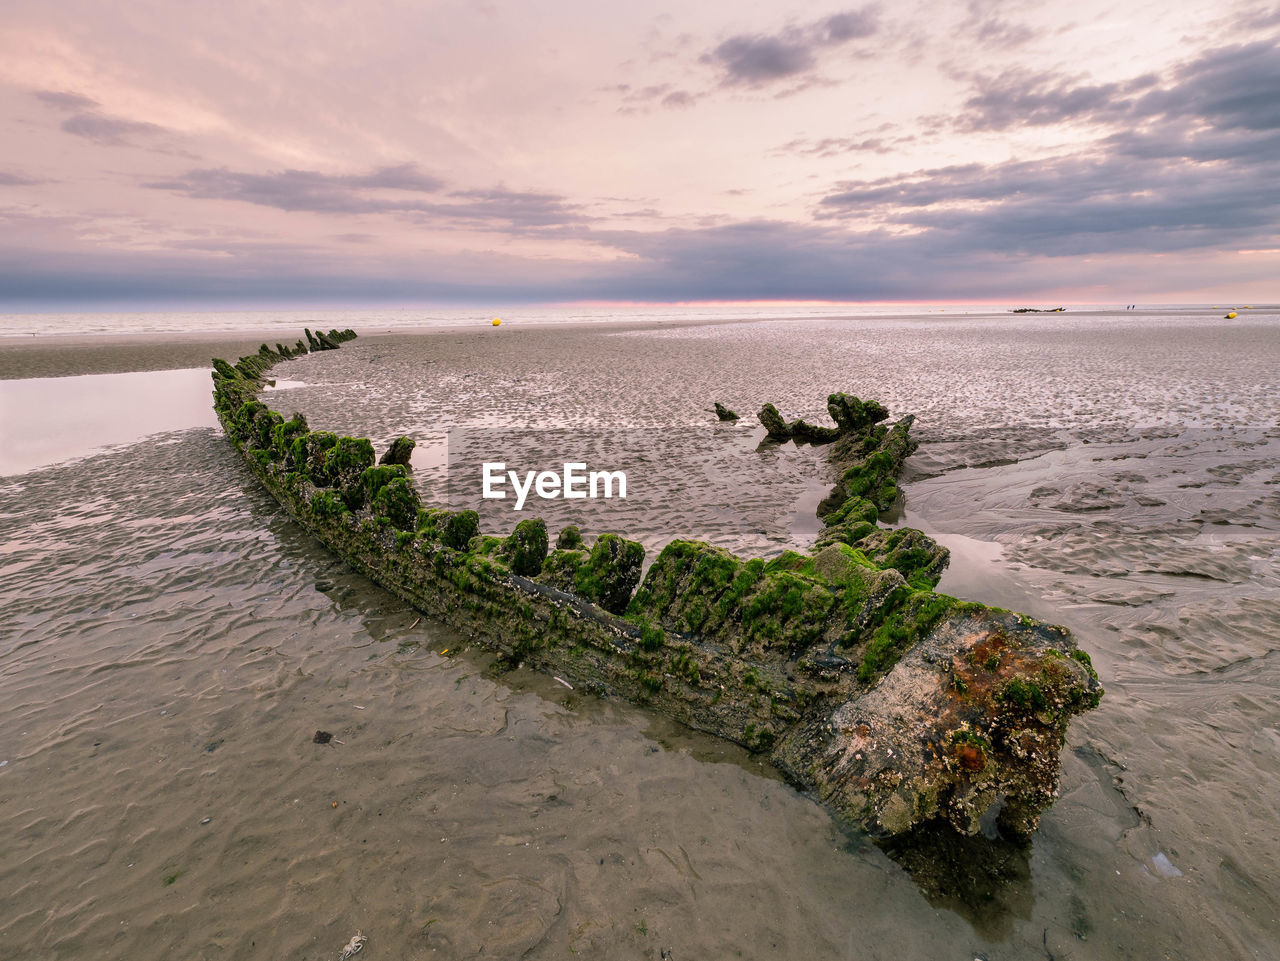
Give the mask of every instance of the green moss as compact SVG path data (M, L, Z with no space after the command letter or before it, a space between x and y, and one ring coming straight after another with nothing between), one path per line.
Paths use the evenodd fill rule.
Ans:
M1094 667L1090 655L1085 651L1077 648L1070 651L1070 657L1085 666L1090 676L1093 680L1098 680L1098 675Z
M655 652L661 650L665 642L665 634L661 628L646 622L642 624L639 645L645 652Z
M332 481L326 470L325 464L327 452L336 445L338 438L336 434L326 431L316 431L294 437L291 445L288 460L295 469L304 474L314 483L323 487L332 486Z
M576 525L569 525L562 530L557 538L556 545L556 550L578 550L584 548L584 542L580 528Z
M576 591L575 581L579 570L586 562L588 555L586 551L578 549L564 549L558 548L549 552L537 577L541 582L557 589L571 593Z
M824 523L828 525L837 525L847 523L851 521L873 524L879 519L879 511L875 503L863 497L855 496L847 499L839 508L823 517Z
M242 442L248 441L251 435L253 422L257 413L268 410L266 405L256 400L250 400L243 402L231 418L231 428L236 439Z
M650 672L641 670L636 673L636 679L645 690L652 694L656 693L663 687L664 681L663 676Z
M242 379L242 375L230 364L226 361L220 358L213 358L212 365L215 371L221 377L234 382Z
M371 501L371 508L377 515L387 518L391 524L402 531L411 532L415 530L420 503L419 494L407 478L401 476L393 478L378 488Z
M407 471L402 465L386 465L372 466L364 470L360 477L360 484L364 491L366 499L371 502L381 489L394 480L407 478Z
M821 640L836 608L845 607L847 620L861 624L867 619L866 602L874 587L886 577L859 551L844 544L830 545L814 557L790 551L768 562L758 559L744 561L719 548L697 542L678 541L671 544L658 556L628 609L633 615L656 618L670 629L726 639L739 650L749 646L776 649L792 657ZM912 592L904 587L903 598Z
M906 650L926 636L944 616L955 609L957 600L947 595L903 587L894 591L879 611L880 619L865 647L858 671L859 679L865 683L889 671Z
M669 664L671 672L689 682L695 684L700 680L700 672L691 648L685 646L676 650L672 655Z
M598 604L607 611L620 615L626 610L633 591L639 582L645 552L642 545L613 534L603 534L595 542L585 562L580 565L575 574L574 585L576 593Z
M808 555L801 554L792 550L786 550L776 558L765 563L765 572L784 571L795 571L805 567L811 560Z
M513 532L504 542L503 552L510 564L512 570L517 574L528 577L537 576L548 553L548 537L545 523L541 518L521 520Z
M865 537L878 530L874 522L858 517L852 507L845 513L838 511L824 519L829 525L820 535L815 544L815 549L821 548L833 543L844 543L854 546ZM873 512L875 505L871 505Z
M754 723L750 722L745 725L743 730L742 741L747 748L754 752L761 752L771 749L776 739L775 732L764 726L758 726Z
M273 439L276 431L284 422L284 418L279 413L266 409L255 412L250 431L249 442L256 448L267 451L273 460L283 456L283 451L277 451L273 445Z
M305 436L308 432L308 426L305 417L299 413L295 413L289 420L283 421L275 426L272 431L271 443L275 459L285 461L289 467L295 466L297 462L292 457L295 440L300 437Z
M324 519L332 519L348 511L347 506L336 492L329 490L320 490L313 495L310 501L310 508L317 518Z
M505 543L505 538L498 537L493 535L479 535L472 538L465 547L470 554L493 557L499 556Z
M479 579L488 582L492 582L505 572L505 567L490 557L467 554L464 558L464 562L469 570ZM525 609L521 614L531 614L533 610L526 605L522 605Z
M479 517L475 510L467 510L455 512L439 508L433 509L419 509L417 517L417 528L429 537L454 550L469 550L469 543L477 536ZM492 539L494 547L499 543L497 538Z
M406 436L401 436L393 441L383 456L381 462L386 464L409 465L412 453L416 445L416 440Z
M1044 692L1038 684L1018 677L1014 677L1007 681L1001 690L999 696L1002 701L1020 708L1036 712L1044 711L1048 706L1048 700Z
M479 514L473 510L454 511L438 530L441 542L447 546L462 550L476 534L478 530Z
M724 621L731 612L737 610L746 596L754 589L764 575L766 563L761 559L752 559L741 566L734 575L727 589L716 602L715 609L718 620Z
M372 442L366 438L340 437L331 449L327 451L325 459L325 470L335 486L345 486L360 477L366 469L373 466L375 457Z
M837 601L834 594L812 578L787 571L765 572L754 592L745 598L739 609L740 623L748 640L768 647L779 646L790 652L796 652L817 640L825 626L827 616Z

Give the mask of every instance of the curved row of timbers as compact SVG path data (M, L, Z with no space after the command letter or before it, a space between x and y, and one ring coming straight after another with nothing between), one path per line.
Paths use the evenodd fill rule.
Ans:
M909 437L913 416L888 426L883 406L838 393L828 401L835 428L785 422L770 404L760 414L770 435L833 441L832 462L842 468L834 489L818 510L826 524L811 551L747 560L705 543L678 539L666 546L642 578L643 546L610 533L586 543L575 526L560 531L553 548L542 520L521 520L507 537L482 534L476 512L424 508L407 470L414 440L400 437L377 462L371 441L311 430L300 413L286 419L257 399L269 366L295 352L264 347L235 364L214 360L215 409L230 440L285 509L347 562L409 603L514 659L556 674L589 691L644 704L695 727L765 753L794 784L817 795L841 816L876 835L894 835L939 818L968 835L998 825L1006 836L1027 837L1056 793L1060 753L1069 717L1097 705L1102 693L1092 666L1066 630L1021 615L933 592L949 552L917 530L881 528L876 521L899 495L896 480L915 444ZM356 335L332 330L324 339L335 345Z

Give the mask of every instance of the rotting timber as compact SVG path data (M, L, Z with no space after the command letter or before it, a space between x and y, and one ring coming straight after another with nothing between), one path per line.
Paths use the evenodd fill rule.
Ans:
M630 700L767 755L790 781L826 802L840 817L878 836L896 835L940 819L967 836L998 826L1006 836L1027 837L1056 793L1060 752L1069 718L1097 705L1102 693L1091 664L1065 629L933 591L949 555L920 531L879 527L879 514L898 498L897 478L912 449L910 415L888 427L884 407L839 393L828 400L835 428L786 422L770 404L760 414L770 436L832 443L831 460L840 469L836 485L819 509L826 526L812 550L750 560L698 541L674 540L663 549L641 581L644 547L610 533L587 545L574 526L563 531L552 549L542 520L521 520L507 537L480 534L476 512L424 508L407 472L409 438L399 439L379 464L371 441L311 430L301 413L286 419L257 399L271 364L300 352L264 346L235 364L214 360L215 410L232 444L285 509L331 549L387 590L510 658L556 674L588 692ZM326 350L356 336L351 330L306 339Z

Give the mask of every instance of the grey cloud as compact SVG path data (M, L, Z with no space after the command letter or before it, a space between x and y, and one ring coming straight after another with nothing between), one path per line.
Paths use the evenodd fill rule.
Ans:
M862 9L842 12L818 21L814 28L814 34L827 45L841 44L850 40L863 38L873 35L878 27L876 7L867 7Z
M769 81L789 77L803 72L814 66L816 61L811 45L801 40L792 40L780 37L754 36L737 36L726 40L703 58L704 62L715 63L723 69L725 83L756 86Z
M1045 125L1082 119L1094 122L1121 118L1133 108L1132 92L1154 85L1156 78L1152 75L1145 75L1127 83L1080 84L1049 74L1034 74L1024 71L1008 71L998 76L980 79L978 92L964 103L965 112L957 125L966 130L1001 130L1020 125Z
M1130 130L1112 134L1101 141L1099 145L1115 155L1134 161L1171 161L1196 164L1210 164L1227 161L1235 172L1244 174L1249 166L1270 164L1280 155L1280 130L1257 133L1237 131L1220 131L1210 136L1190 134L1183 124L1165 123L1136 131Z
M508 259L490 252L444 262L425 256L410 264L385 264L378 258L337 257L307 248L266 247L227 248L229 256L213 259L175 252L50 254L0 248L0 304L45 303L193 302L354 301L366 303L551 300L610 297L658 300L777 297L880 297L922 293L920 277L932 275L920 261L874 243L875 238L851 237L834 227L770 222L752 222L663 232L615 231L597 239L635 255L622 262L587 264Z
M959 166L922 171L910 176L848 183L819 201L819 219L844 219L908 230L924 241L968 249L1053 256L1123 252L1179 250L1235 244L1272 236L1280 208L1280 159L1273 149L1231 164L1208 166L1190 164L1166 142L1162 148L1148 142L1148 163L1134 163L1134 143L1113 141L1100 160L1091 155L1074 155L1039 161Z
M542 193L509 191L503 188L457 191L449 195L465 202L438 205L431 210L433 214L449 216L463 220L486 221L495 219L508 222L516 226L538 227L576 223L586 220L575 204L571 204L562 196Z
M445 182L421 171L413 163L375 169L366 174L336 175L293 169L263 174L219 169L196 169L169 180L144 183L143 187L168 191L198 199L240 201L287 211L347 214L397 214L437 226L466 225L485 227L499 225L531 229L583 220L576 207L560 195L502 189L445 191Z
M99 102L78 93L63 91L38 90L33 92L33 96L49 106L59 109L73 111L93 110L99 107Z
M647 300L823 299L852 300L988 297L996 290L1013 299L1052 286L1120 284L1129 291L1169 268L1167 263L1146 263L1147 277L1138 277L1132 264L1118 258L1101 263L1062 259L1052 252L1002 249L985 250L971 246L967 237L936 232L903 235L884 230L849 231L835 224L752 221L654 232L620 231L596 234L598 238L632 255L584 276L555 281L562 298L596 297ZM1195 271L1196 257L1186 257L1179 280L1189 280Z
M700 99L699 95L686 90L676 89L670 84L651 85L636 89L627 84L620 84L612 89L623 94L623 106L618 109L620 113L630 114L648 112L650 105L656 103L663 107L677 109L691 107Z
M1104 133L1077 152L1039 160L943 167L900 176L840 183L818 202L817 218L888 227L940 245L953 241L977 250L1050 256L1131 252L1156 252L1237 246L1272 246L1280 213L1280 47L1271 39L1207 51L1170 71L1167 82L1147 74L1124 82L1098 85L1071 83L1047 74L1033 79L1009 73L983 82L982 92L968 103L975 115L962 122L971 128L1000 129L1018 123L1049 123L1080 119L1102 126Z
M172 180L144 183L145 187L173 192L200 199L236 200L288 211L359 213L382 212L418 208L413 201L391 200L371 195L367 191L378 188L403 192L434 193L443 188L443 181L420 172L412 163L381 168L359 175L330 175L312 171L292 169L264 174L233 171L224 168L192 170Z
M364 175L339 179L351 186L425 192L436 192L443 188L444 182L438 178L424 173L413 162L398 165L383 167Z
M659 84L647 86L634 90L627 85L621 85L620 89L627 94L625 99L632 101L650 101L662 97L673 89L670 84Z
M956 127L969 130L1002 130L1021 125L1042 125L1073 121L1130 126L1162 120L1197 119L1225 128L1240 127L1257 131L1280 128L1280 47L1275 38L1208 51L1176 68L1164 84L1155 74L1146 74L1121 82L1089 84L1059 75L1012 71L976 80L976 93L966 101L964 113L955 120Z
M1024 44L1037 37L1037 32L1026 25L1004 18L1002 14L1003 3L990 0L968 0L968 14L963 27L979 44L989 48L1008 49Z
M1270 7L1262 7L1246 12L1239 17L1234 25L1236 29L1242 32L1257 32L1280 25L1280 5Z
M777 149L776 153L812 156L826 158L851 153L864 153L887 154L893 152L895 147L915 140L915 136L900 136L891 138L875 137L822 138L817 140L801 138L790 141Z
M1153 91L1135 102L1135 110L1138 114L1202 118L1224 128L1241 128L1254 131L1280 129L1280 43L1273 39L1210 51L1175 71L1176 84L1170 89Z
M103 114L102 113L77 113L64 121L61 127L66 132L104 145L115 146L131 144L133 137L152 137L168 132L162 127L146 122L133 121Z
M903 236L887 230L848 230L842 224L751 221L657 231L566 232L632 255L594 263L515 258L492 252L473 252L444 258L430 254L391 262L377 252L361 259L350 246L338 252L271 244L211 245L227 256L197 257L176 251L55 253L0 246L0 303L82 303L101 309L105 303L399 303L627 299L656 301L809 298L848 300L988 297L996 290L1016 302L1048 287L1113 285L1155 291L1172 269L1188 285L1207 278L1220 283L1232 268L1204 264L1195 253L1170 262L1118 257L1089 262L1031 248L988 250L973 247L966 232L932 231ZM1040 234L1050 236L1054 225L1039 222Z
M844 11L801 25L792 24L773 34L738 34L729 37L699 57L699 62L718 69L720 86L758 88L789 81L800 81L798 85L782 91L779 96L789 95L820 81L815 75L823 52L875 34L878 29L879 7L874 5ZM619 84L610 89L622 94L623 105L618 110L625 114L647 112L653 103L668 109L685 109L693 106L706 95L664 83L637 89L628 84Z
M152 138L169 132L164 128L155 124L118 117L102 112L97 101L75 92L39 90L33 92L33 96L52 108L74 113L60 124L64 132L108 146L130 145L135 137Z
M17 173L0 170L0 186L20 186L35 185L48 182L44 180L28 177Z
M791 26L775 34L741 34L730 37L700 57L701 62L717 67L721 72L721 83L728 86L758 87L808 73L816 67L821 49L843 45L853 40L872 36L878 28L876 6L869 6L833 15L803 26Z
M666 95L661 101L662 105L669 108L685 108L693 106L697 101L698 97L690 92L682 90L677 90Z

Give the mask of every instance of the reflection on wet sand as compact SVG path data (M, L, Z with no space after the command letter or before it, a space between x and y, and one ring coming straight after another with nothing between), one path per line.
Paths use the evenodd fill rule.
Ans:
M884 845L884 852L908 873L930 904L956 913L967 920L982 937L990 941L1003 941L1013 932L1015 922L1031 919L1034 900L1029 846L1000 838L980 836L968 838L938 826L926 826Z
M209 405L209 371L201 369L89 375L0 381L0 476L19 474L36 468L84 456L115 446L134 443L152 434L194 427L214 427L218 423Z

